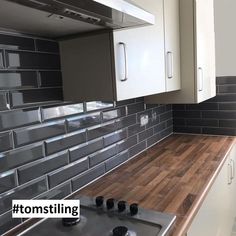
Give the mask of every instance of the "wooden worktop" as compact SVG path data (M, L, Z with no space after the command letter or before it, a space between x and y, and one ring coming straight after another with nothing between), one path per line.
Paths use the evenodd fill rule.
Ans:
M89 196L96 196L101 195L107 198L111 197L120 200L124 200L130 203L137 202L141 207L163 212L175 214L177 218L173 234L175 236L184 235L187 230L211 186L225 161L226 157L236 138L221 136L185 135L176 134L169 137L110 173L82 190L78 193Z

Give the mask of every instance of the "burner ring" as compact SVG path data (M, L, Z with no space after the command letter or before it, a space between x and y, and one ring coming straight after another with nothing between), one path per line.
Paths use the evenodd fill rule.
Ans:
M127 236L128 234L128 228L124 226L119 226L115 228L114 228L112 232L113 232L113 236Z

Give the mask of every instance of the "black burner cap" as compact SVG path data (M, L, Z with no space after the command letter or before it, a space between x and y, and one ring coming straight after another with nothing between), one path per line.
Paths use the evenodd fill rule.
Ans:
M124 226L119 226L113 229L113 236L126 236L128 232L128 228Z
M79 218L63 218L62 220L62 224L65 226L71 226L75 225L79 222Z

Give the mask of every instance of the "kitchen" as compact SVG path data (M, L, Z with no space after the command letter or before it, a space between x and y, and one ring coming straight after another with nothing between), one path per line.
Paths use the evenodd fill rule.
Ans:
M0 235L47 235L51 233L58 235L118 235L130 236L135 235L236 236L236 211L234 201L236 194L235 165L236 73L234 63L235 35L233 29L235 2L231 0L224 1L216 0L135 0L131 1L117 0L68 0L0 0L0 7ZM29 200L67 199L81 199L81 218L43 219L12 218L12 201L16 199Z

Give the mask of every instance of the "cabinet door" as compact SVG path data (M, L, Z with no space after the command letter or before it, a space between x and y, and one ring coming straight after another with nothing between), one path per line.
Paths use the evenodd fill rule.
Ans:
M179 0L165 0L164 3L164 14L165 36L165 49L166 71L166 91L168 92L178 90L181 88L180 77L180 38L179 15Z
M232 225L230 214L230 208L231 206L230 201L231 197L230 184L230 162L228 157L225 163L216 179L204 201L200 209L194 219L188 231L187 236L198 236L202 235L207 236L230 236L231 229Z
M156 19L155 25L132 29L117 31L113 32L114 42L115 72L116 70L115 88L117 100L121 100L148 95L165 92L165 70L164 47L163 9L163 0L136 0L133 1L155 15Z
M196 83L195 87L197 88L197 101L201 102L212 97L216 95L215 76L215 42L214 19L214 0L195 0L195 18L196 50Z

